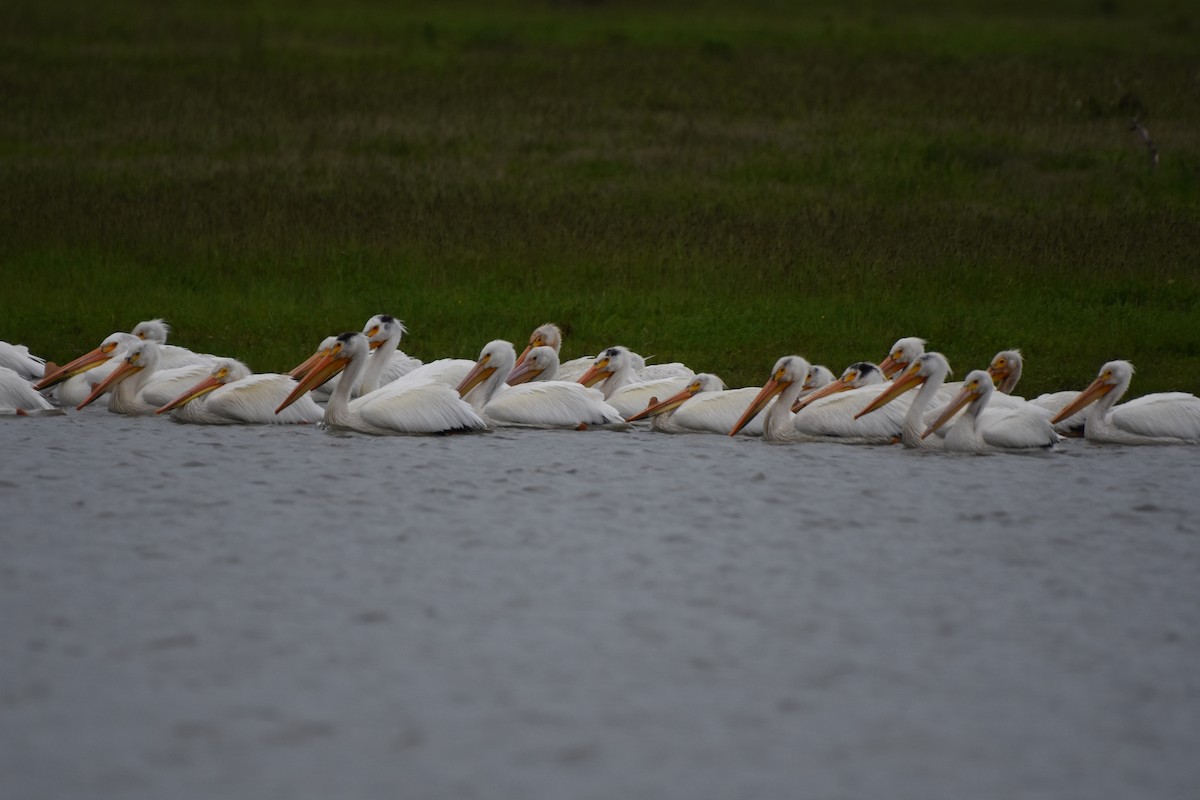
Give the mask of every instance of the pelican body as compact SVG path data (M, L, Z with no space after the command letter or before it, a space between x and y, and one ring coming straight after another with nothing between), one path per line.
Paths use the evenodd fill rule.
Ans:
M616 409L606 403L600 391L586 387L576 382L554 381L526 381L511 387L505 384L516 365L516 353L512 344L504 340L495 340L484 346L475 365L458 387L459 392L491 425L506 426L520 425L541 427L581 429L594 426L623 424L625 420Z
M1062 439L1050 423L1050 412L1028 404L996 410L987 414L983 413L996 390L990 372L983 370L974 370L966 375L960 392L922 434L922 439L946 425L962 411L945 436L943 447L948 451L979 453L983 452L1052 447Z
M283 402L298 384L288 375L267 373L254 375L245 364L234 359L223 358L218 360L209 376L187 390L169 403L155 410L157 414L169 412L176 421L199 424L275 424L320 422L325 414L309 394L301 398L277 415L273 410Z
M275 411L279 413L301 398L312 388L326 382L331 377L344 371L347 377L337 385L326 406L323 424L327 427L373 434L421 434L444 433L487 429L484 421L448 384L428 379L413 379L413 373L351 401L351 390L366 367L371 350L366 336L357 332L347 332L333 338L332 343L318 351L307 372L292 392Z
M1115 405L1131 384L1134 368L1128 361L1116 360L1104 364L1095 380L1053 418L1052 422L1057 422L1088 408L1083 433L1087 440L1099 443L1130 444L1200 444L1200 399L1194 395L1178 392L1149 394L1120 405Z

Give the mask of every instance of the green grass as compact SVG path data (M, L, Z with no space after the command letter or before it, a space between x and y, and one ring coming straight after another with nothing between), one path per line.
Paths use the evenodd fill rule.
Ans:
M1013 345L1027 354L1025 393L1083 385L1108 358L1127 357L1140 368L1134 391L1200 390L1200 104L1195 103L1200 17L1181 2L982 3L753 4L512 2L299 4L19 2L0 32L0 336L61 362L145 317L166 316L182 345L239 356L261 371L292 367L329 333L355 328L381 310L403 318L411 331L403 347L417 357L472 356L492 337L521 341L542 321L564 325L567 357L617 344L721 374L732 385L760 384L777 356L795 351L835 369L863 357L879 360L899 335L922 335L963 373ZM1162 152L1157 170L1128 123L1143 118Z

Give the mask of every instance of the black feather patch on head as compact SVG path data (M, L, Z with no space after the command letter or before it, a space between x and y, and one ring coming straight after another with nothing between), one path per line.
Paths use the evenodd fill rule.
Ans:
M387 324L394 322L395 318L390 315L384 314L379 316L380 323Z
M354 336L359 335L357 331L349 331L341 334L337 336L337 340L346 343L348 343Z
M610 358L615 357L619 354L620 350L618 347L609 347L604 353L604 355Z

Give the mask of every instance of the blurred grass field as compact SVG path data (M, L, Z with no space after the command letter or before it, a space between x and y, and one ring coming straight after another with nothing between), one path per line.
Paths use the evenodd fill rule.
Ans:
M62 362L146 317L167 317L181 345L242 358L260 371L291 368L327 334L359 328L372 313L394 313L410 327L403 348L417 357L472 356L491 338L523 341L537 324L555 320L566 330L565 358L617 344L722 375L730 385L760 384L777 356L795 352L839 370L853 359L881 359L896 337L918 334L947 355L959 376L1013 345L1027 355L1023 393L1084 386L1106 359L1129 358L1140 368L1133 391L1200 390L1200 15L1184 2L900 3L871 0L821 3L445 2L430 3L114 2L15 0L0 31L0 337ZM1160 152L1157 168L1130 121L1141 120Z

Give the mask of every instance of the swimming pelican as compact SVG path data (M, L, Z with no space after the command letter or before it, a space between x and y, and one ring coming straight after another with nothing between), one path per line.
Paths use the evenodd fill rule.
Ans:
M75 408L81 410L107 391L112 390L108 405L111 412L135 416L153 414L159 407L169 402L187 387L192 385L209 371L203 362L183 367L159 369L162 361L161 346L155 340L144 340L130 347L120 362L107 378L95 387L90 395Z
M600 391L585 387L578 382L556 381L535 381L506 386L505 382L515 366L516 354L512 344L503 340L495 340L485 345L476 364L458 387L459 392L488 423L502 426L515 425L576 428L625 423L617 410L605 402Z
M689 383L691 376L664 377L646 381L638 381L636 373L639 365L645 363L641 357L622 346L609 347L599 355L591 367L577 381L585 386L602 385L605 399L612 406L624 417L631 416L646 407L652 397L664 397L678 393Z
M1132 364L1121 359L1104 364L1095 380L1053 418L1051 422L1058 422L1094 403L1087 413L1084 431L1085 439L1100 443L1133 444L1159 444L1200 443L1200 398L1190 394L1175 392L1149 394L1120 405L1115 405L1129 387L1134 371Z
M891 384L870 403L853 416L856 420L887 405L915 386L922 386L916 397L911 401L903 420L900 433L901 441L906 448L927 449L941 446L942 442L939 438L924 439L920 436L924 429L924 414L938 393L950 371L949 365L944 356L935 352L927 352L913 360L905 370L897 375Z
M7 367L0 366L0 413L25 415L31 412L44 412L54 409L53 405L36 391L27 379L17 372Z
M253 374L245 364L234 359L223 358L218 360L209 376L155 411L159 414L171 411L173 419L183 422L203 424L276 423L314 423L323 420L323 411L310 396L302 397L278 415L273 411L290 394L297 384L290 376L270 373Z
M0 340L0 367L6 368L16 373L27 382L39 380L44 377L46 367L44 359L31 354L25 345L14 345Z
M721 379L711 373L702 373L694 376L691 382L678 393L658 402L653 402L641 411L627 419L631 422L649 418L653 430L668 433L692 433L703 432L727 434L759 390L758 386L726 390ZM762 435L763 415L757 415L740 431L747 435Z
M807 437L853 444L887 444L900 436L908 403L908 398L890 404L869 415L860 417L855 416L890 387L878 365L866 361L853 363L845 369L840 377L822 388L796 401L797 411L793 424L798 432Z
M324 424L328 427L374 434L425 434L487 429L486 423L449 385L433 380L412 378L418 370L351 401L350 390L366 367L370 351L367 338L357 331L338 335L275 413L281 412L316 386L343 370L347 373L346 380L339 383L325 408Z
M1019 350L1013 349L1001 351L994 357L987 370L996 383L998 391L1007 395L1012 395L1022 375L1023 369L1023 357ZM1060 391L1041 395L1026 401L1047 410L1053 415L1063 408L1079 394L1074 391ZM1054 425L1055 430L1063 435L1082 435L1086 414L1081 411Z
M962 390L922 434L923 439L945 425L965 407L963 412L946 433L943 446L947 451L970 452L978 453L999 450L1043 448L1057 444L1062 439L1050 423L1050 411L1028 404L994 410L987 414L982 413L996 391L990 372L983 370L973 370L964 377Z
M361 332L367 337L372 353L358 385L352 389L352 396L365 394L406 375L422 365L420 360L406 354L398 349L402 337L407 331L402 322L391 315L377 314L368 319ZM322 386L312 390L314 395L325 402L345 375L336 375ZM304 364L292 371L292 376L300 380L308 365Z
M764 439L770 441L788 441L800 438L793 425L794 414L790 410L796 398L803 389L809 372L809 363L801 357L793 355L780 358L774 366L771 376L729 432L730 437L735 435L770 403L777 396L775 403L768 409L763 422Z
M122 359L132 347L142 341L151 341L159 344L157 369L164 370L200 364L210 368L216 356L197 354L185 348L165 344L169 328L163 320L155 319L137 323L131 333L115 332L106 337L98 347L45 374L35 387L39 392L55 386L54 399L62 405L77 406L90 396L97 385L105 380L120 364ZM107 395L99 398L91 398L90 403L107 401Z
M104 339L98 347L45 374L34 386L38 391L54 388L53 398L62 406L76 406L87 398L98 384L104 381L120 363L128 349L142 341L132 334L123 332L115 332ZM109 398L105 395L92 401L106 404Z
M552 323L545 323L534 330L529 339L529 344L516 359L516 366L521 366L535 348L548 347L552 349L557 363L562 344L562 333L560 328ZM558 374L557 379L567 381L575 381L590 368L595 359L593 356L583 356L558 365ZM551 378L542 378L546 380Z

